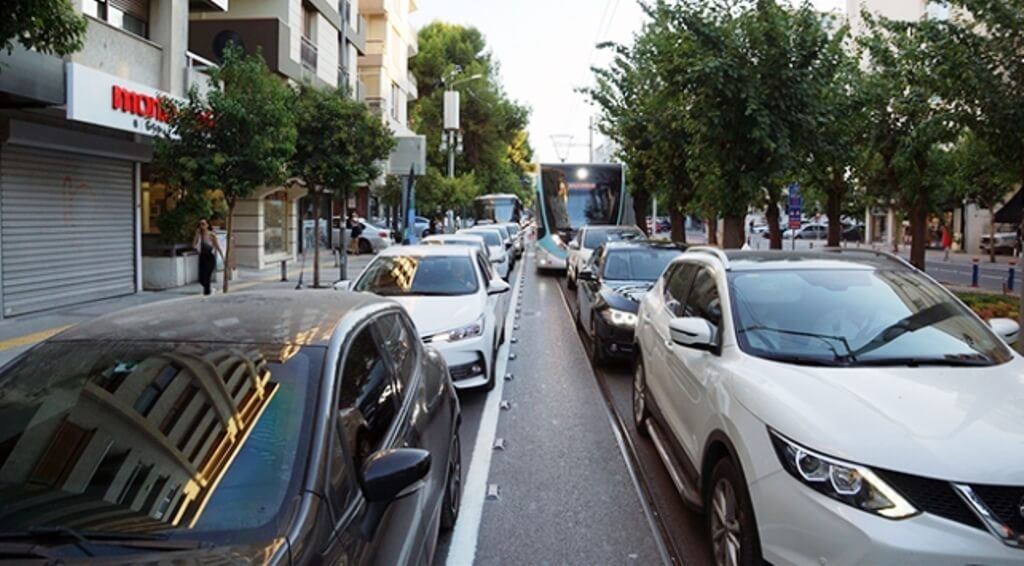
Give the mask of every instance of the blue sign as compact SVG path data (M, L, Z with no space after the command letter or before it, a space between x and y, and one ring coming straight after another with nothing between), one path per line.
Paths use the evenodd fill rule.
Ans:
M800 188L798 183L792 183L788 188L788 205L789 227L795 230L800 228L802 224L802 199L800 193Z

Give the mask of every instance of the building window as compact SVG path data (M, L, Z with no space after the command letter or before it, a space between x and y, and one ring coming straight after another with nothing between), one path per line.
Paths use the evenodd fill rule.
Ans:
M264 254L269 255L287 253L287 211L288 197L286 191L277 191L264 198L264 214L263 218L264 238Z
M137 412L143 416L148 416L150 411L180 372L181 368L175 364L171 363L164 367L154 380L146 387L136 400L134 407Z
M928 20L939 21L944 21L950 19L950 7L948 3L943 0L933 1L928 2L926 10L926 16Z
M302 29L303 37L313 42L314 40L316 13L314 9L304 3L303 2L302 11L303 20L302 23Z
M390 104L391 110L391 115L396 121L400 121L399 105L401 98L401 93L399 87L396 83L392 83Z
M148 39L149 0L85 0L83 4L84 13L109 23L114 26Z

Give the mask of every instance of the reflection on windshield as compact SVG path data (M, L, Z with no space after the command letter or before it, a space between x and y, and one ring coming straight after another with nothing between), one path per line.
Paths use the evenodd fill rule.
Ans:
M681 252L674 250L644 249L635 249L633 250L623 250L609 251L605 259L603 277L609 280L649 281L656 280L672 260L679 256Z
M884 365L887 361L895 365L987 365L1007 362L1012 357L1004 344L937 285L910 271L866 270L792 270L730 273L730 288L735 306L734 315L740 347L754 355L774 359L789 359L802 362L850 365Z
M0 509L0 531L17 532L40 527L65 527L80 530L148 533L191 529L195 531L239 531L271 524L285 500L301 439L310 371L319 370L319 355L288 348L261 348L249 345L51 343L42 346L0 374L0 495L6 502Z
M468 256L437 256L433 257L401 256L378 257L370 264L353 289L387 296L398 295L465 295L477 292L478 283L473 264Z
M606 242L611 241L630 240L641 239L645 236L638 229L632 228L622 228L618 229L589 229L584 237L583 248L596 249Z
M519 222L521 206L518 199L510 198L481 198L473 201L474 219L479 220L491 220L498 223L502 223Z

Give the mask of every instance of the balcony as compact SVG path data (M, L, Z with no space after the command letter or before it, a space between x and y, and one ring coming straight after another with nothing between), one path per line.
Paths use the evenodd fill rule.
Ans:
M303 70L302 75L303 82L311 83L313 78L316 74L317 68L318 50L316 44L312 42L309 38L301 37L301 65Z
M378 116L382 116L386 114L386 100L381 97L366 97L365 101L371 113Z
M352 22L349 22L346 32L348 41L354 45L360 55L366 54L367 30L367 22L363 16L359 15L355 20L355 26L353 27Z
M379 15L386 14L390 8L390 0L359 0L359 12L368 15Z
M226 12L229 8L229 0L189 0L189 10L194 13L199 12Z
M185 88L186 92L195 87L200 95L205 97L209 91L219 87L213 81L209 74L211 70L218 67L216 64L190 51L186 51L185 82Z
M361 80L357 80L355 87L355 98L359 101L366 102L367 100L368 89L366 84Z

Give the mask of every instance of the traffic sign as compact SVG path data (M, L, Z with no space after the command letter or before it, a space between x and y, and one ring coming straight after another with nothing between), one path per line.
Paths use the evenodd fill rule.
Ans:
M802 200L798 183L791 183L788 188L788 206L789 228L795 230L799 229L802 225Z

